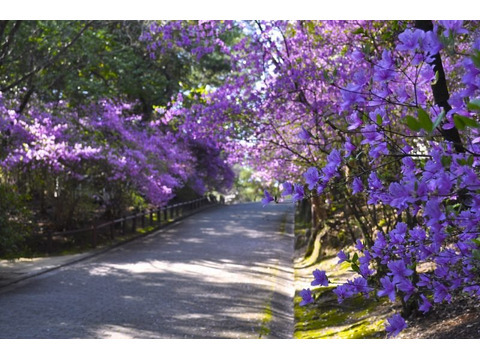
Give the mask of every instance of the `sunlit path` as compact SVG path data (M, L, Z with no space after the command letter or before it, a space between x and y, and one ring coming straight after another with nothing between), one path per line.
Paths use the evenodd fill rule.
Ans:
M292 267L293 240L289 230L293 216L293 204L262 207L256 203L216 207L186 219L166 230L151 235L88 260L30 280L11 288L4 289L0 294L0 338L257 338L261 337L288 338L292 336L293 327L292 299L294 290Z

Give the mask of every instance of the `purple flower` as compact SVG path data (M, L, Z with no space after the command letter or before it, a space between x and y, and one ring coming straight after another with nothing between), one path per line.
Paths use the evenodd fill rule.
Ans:
M386 82L395 78L395 72L391 69L394 64L391 57L391 53L387 50L383 50L382 59L375 68L375 72L373 77L374 81L378 81L378 82L382 83Z
M369 267L369 263L363 263L359 265L359 274L365 278L369 277L370 276L374 273L374 270ZM361 257L360 259L362 259Z
M428 54L433 55L437 54L443 47L436 34L432 31L429 31L425 33L425 36L422 45L423 50Z
M395 337L403 330L407 327L407 325L404 319L398 314L394 314L391 318L387 319L387 320L389 324L385 328L388 334L388 337Z
M430 226L437 224L446 219L446 216L444 212L442 212L441 204L439 200L437 199L431 199L426 203L424 211L424 216L426 216L429 220L427 221L427 225Z
M405 295L404 297L404 301L407 301L415 291L416 289L413 285L410 280L406 279L402 279L397 285L398 290L402 291Z
M324 286L328 286L329 282L328 277L327 279L326 273L325 271L321 271L317 269L313 271L314 280L311 283L312 286L318 286L316 285Z
M393 278L393 282L396 284L402 281L407 277L413 274L413 270L407 268L405 262L402 260L396 260L398 261L393 261L387 264L387 266L390 270L391 271L387 274L394 277Z
M347 283L347 284L340 285L336 287L333 291L337 296L338 302L341 303L347 298L351 297L354 294L351 283Z
M419 310L423 312L424 314L428 312L432 306L432 305L428 300L422 293L420 296L422 300L422 302L419 307Z
M299 133L298 136L301 140L308 141L311 137L311 135L303 126L302 124L301 129Z
M342 263L343 262L348 260L348 256L345 254L343 250L341 251L337 254L337 256L339 259L338 264Z
M303 175L308 185L309 190L312 190L315 186L319 180L320 178L318 170L314 167L310 167Z
M314 299L313 301L311 290L309 289L304 289L300 291L300 295L302 298L302 300L299 305L302 306L304 306L310 303L313 303Z
M327 162L334 167L338 167L341 164L342 160L341 153L337 149L333 149L327 157Z
M293 192L293 186L290 182L286 182L281 185L283 190L282 194L280 195L284 196L287 196L292 194Z
M386 247L387 245L384 234L379 232L375 241L374 244L371 249L373 256L377 258L381 258L383 255L383 251Z
M264 207L265 206L269 204L270 202L274 201L274 199L269 193L266 189L264 192L265 197L262 199L262 203Z
M386 276L382 278L381 277L380 281L382 285L382 289L378 291L377 295L381 297L384 296L388 296L391 301L395 302L396 297L395 288L395 284L391 281L389 277Z
M299 201L303 199L304 197L304 191L303 186L299 184L295 184L294 187L293 198L292 196L293 201Z
M356 194L362 192L364 189L364 187L361 179L357 177L355 177L352 183L352 194Z
M396 49L402 51L414 52L419 47L420 41L423 39L425 32L419 29L411 30L412 29L407 29L402 33L398 37L401 43L397 45Z
M344 146L345 150L345 155L343 156L347 157L351 155L351 152L355 150L356 148L356 146L352 144L350 138L347 138Z
M439 23L446 29L443 34L444 36L449 37L450 33L455 34L465 34L469 32L466 29L462 28L463 24L463 20L440 20Z
M361 88L354 84L348 84L346 88L341 90L342 97L344 102L342 103L341 108L343 110L347 110L354 105L360 105L364 103L365 101L361 93Z
M364 245L359 238L358 240L357 238L355 246L357 250L362 251L364 250Z
M350 117L351 122L350 126L348 126L347 130L354 130L360 127L363 123L362 119L359 117L357 112L354 112Z
M452 301L451 300L451 296L448 291L448 288L444 285L443 284L436 281L435 280L433 284L434 296L434 302L436 303L440 303L444 301L445 300L448 302Z
M368 294L373 289L369 286L368 285L367 280L363 277L358 277L353 280L354 291L357 293L361 293Z

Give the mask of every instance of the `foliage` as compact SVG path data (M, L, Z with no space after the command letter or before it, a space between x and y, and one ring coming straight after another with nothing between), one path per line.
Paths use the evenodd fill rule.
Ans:
M31 214L26 205L25 198L18 194L18 189L11 185L6 184L2 181L0 184L0 257L5 258L12 258L21 253L25 238L29 235L32 229L31 218Z
M214 54L199 61L191 57L186 49L179 47L170 49L161 56L151 57L141 36L150 23L139 21L1 21L0 36L2 43L0 50L0 162L2 170L29 200L29 205L40 219L56 230L69 229L84 225L99 217L114 218L134 209L167 204L183 187L193 190L196 197L213 190L226 191L233 183L233 174L225 160L226 156L221 144L180 129L177 122L160 119L163 109L172 104L179 104L179 97L171 98L178 92L192 93L211 84L218 84L220 75L230 69L219 54Z

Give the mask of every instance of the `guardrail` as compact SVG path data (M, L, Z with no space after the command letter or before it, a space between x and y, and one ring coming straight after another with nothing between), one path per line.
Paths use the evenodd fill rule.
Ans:
M48 232L42 236L43 240L40 244L37 237L36 243L40 248L44 249L47 253L51 253L54 247L54 243L68 243L69 238L72 244L85 247L93 248L97 247L100 243L112 243L129 240L133 234L138 235L145 232L156 230L164 226L180 219L190 214L207 205L218 203L217 199L213 196L209 196L186 202L179 203L144 211L110 221L101 223L93 222L91 226L79 229L57 232Z

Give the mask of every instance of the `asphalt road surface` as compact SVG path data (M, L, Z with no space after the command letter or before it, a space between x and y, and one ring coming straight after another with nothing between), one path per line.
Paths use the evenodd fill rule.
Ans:
M263 207L258 203L214 207L191 216L165 229L88 259L2 289L0 293L0 338L43 339L71 338L75 339L100 338L197 338L291 338L293 333L293 238L292 234L293 204L282 204Z

